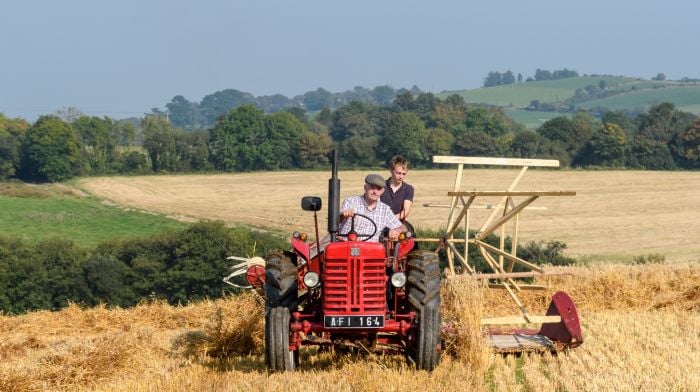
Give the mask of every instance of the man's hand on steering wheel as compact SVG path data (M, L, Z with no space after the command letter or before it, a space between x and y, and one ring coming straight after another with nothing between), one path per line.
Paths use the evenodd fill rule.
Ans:
M346 218L351 218L351 225L350 229L348 233L338 233L338 235L346 237L350 234L353 233L357 235L357 237L362 239L362 241L367 241L375 235L377 231L377 225L372 219L367 216L360 214L356 213L355 214L353 210L349 209L342 212L341 215ZM365 219L369 221L373 226L373 230L371 234L360 234L355 231L355 217L360 217Z

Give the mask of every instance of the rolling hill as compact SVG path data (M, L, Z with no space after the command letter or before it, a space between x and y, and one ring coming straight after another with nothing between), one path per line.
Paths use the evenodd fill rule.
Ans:
M569 115L579 109L587 110L601 108L610 110L643 111L656 104L663 102L671 102L680 110L700 115L700 83L694 82L660 81L618 76L602 76L591 75L555 80L537 81L467 90L447 91L436 96L443 99L452 94L459 94L467 103L492 105L502 107L510 117L532 129L552 118L563 115ZM534 110L533 101L537 101L540 110Z

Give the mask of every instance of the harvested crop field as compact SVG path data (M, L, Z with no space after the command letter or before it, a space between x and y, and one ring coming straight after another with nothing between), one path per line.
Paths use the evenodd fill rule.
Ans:
M550 286L548 293L534 293L525 300L532 311L541 311L554 290L565 289L578 304L584 337L583 346L558 355L539 354L500 356L489 352L474 322L490 311L505 312L512 306L501 291L485 291L468 278L454 278L443 283L443 321L457 328L457 334L446 338L442 364L432 373L412 370L401 356L335 355L310 349L302 352L300 371L290 374L271 374L266 371L262 352L263 330L263 307L253 291L241 296L177 307L158 302L144 303L128 310L101 307L82 309L74 305L57 312L41 311L19 316L0 316L0 391L47 390L166 391L200 390L223 391L311 391L319 390L350 391L418 390L433 391L493 390L524 391L700 391L700 272L695 263L673 263L666 265L625 266L615 265L574 268L572 277L548 277L538 282Z
M567 255L595 261L628 261L637 255L662 254L670 261L700 260L700 176L700 172L606 171L530 170L524 176L515 190L569 190L578 193L571 197L542 197L531 206L547 208L523 211L520 221L520 241L539 240L560 240L568 244ZM79 188L111 202L134 208L164 213L182 219L221 219L231 224L242 223L259 227L286 230L312 230L312 215L300 210L299 201L302 196L319 195L326 201L329 172L264 172L255 173L208 175L177 175L91 178L80 180ZM447 194L453 187L456 170L414 170L409 172L407 181L416 187L416 197L410 220L418 228L445 228L449 209L442 207L427 207L423 204L447 204L451 201ZM518 170L473 169L464 171L461 190L505 190L517 175ZM341 197L362 193L362 179L370 171L340 171ZM474 213L470 225L481 223L490 211L482 208ZM499 198L478 198L474 204L498 204ZM321 226L325 227L325 206L320 218Z

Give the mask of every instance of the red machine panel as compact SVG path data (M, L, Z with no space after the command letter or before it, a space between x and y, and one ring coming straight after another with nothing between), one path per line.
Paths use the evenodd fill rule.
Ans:
M324 315L342 314L383 315L386 310L386 284L387 280L385 263L386 253L384 246L380 243L360 242L340 242L327 245L323 277Z

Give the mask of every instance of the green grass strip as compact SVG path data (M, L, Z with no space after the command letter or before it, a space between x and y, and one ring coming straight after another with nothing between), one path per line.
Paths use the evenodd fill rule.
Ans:
M40 198L23 198L0 195L0 235L6 236L19 237L30 242L35 242L49 238L60 238L72 240L77 244L86 247L92 247L101 242L110 239L144 237L167 230L185 227L186 224L161 216L135 211L128 211L118 207L105 205L91 198L56 197Z

